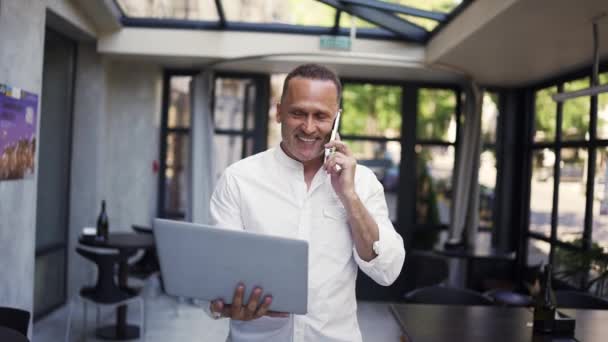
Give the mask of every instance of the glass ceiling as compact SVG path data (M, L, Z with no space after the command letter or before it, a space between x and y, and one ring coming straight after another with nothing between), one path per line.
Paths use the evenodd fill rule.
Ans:
M354 16L358 36L364 38L398 39L420 43L426 43L430 37L469 4L473 0L278 0L115 0L122 12L121 22L126 26L149 27L164 27L221 30L241 30L271 32L286 32L290 33L348 35Z

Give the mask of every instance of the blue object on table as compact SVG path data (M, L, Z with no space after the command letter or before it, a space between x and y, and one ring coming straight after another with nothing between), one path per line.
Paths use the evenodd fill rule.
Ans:
M432 304L457 305L492 305L493 301L480 293L466 289L443 286L430 286L428 287L419 288L407 293L404 297L407 302L413 303Z
M493 299L495 304L502 306L517 307L527 307L532 305L532 300L529 296L515 292L510 290L502 289L493 289L486 292L483 294Z

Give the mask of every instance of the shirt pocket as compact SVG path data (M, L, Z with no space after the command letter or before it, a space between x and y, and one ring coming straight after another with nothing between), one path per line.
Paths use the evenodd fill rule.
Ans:
M336 266L342 267L344 263L349 261L352 256L352 249L353 243L349 226L347 220L347 214L345 209L342 206L332 205L323 208L322 223L321 229L323 238L322 244L322 254L328 257L335 262Z

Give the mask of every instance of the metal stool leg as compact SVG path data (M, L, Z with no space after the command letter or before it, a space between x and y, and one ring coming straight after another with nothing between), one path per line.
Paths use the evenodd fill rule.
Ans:
M100 327L100 313L101 309L99 305L96 305L96 329Z
M141 311L140 320L140 339L144 341L145 342L146 340L146 332L145 327L146 329L145 320L145 303L143 297L139 297L140 305L140 313Z
M84 310L83 314L84 318L83 323L83 333L82 331L83 340L86 341L87 333L87 319L88 321L87 314L87 304L86 300L82 299L80 300L83 300L83 310Z
M73 310L73 304L74 304L71 300L68 305L68 311L67 322L65 338L65 342L69 342L70 338L71 322Z

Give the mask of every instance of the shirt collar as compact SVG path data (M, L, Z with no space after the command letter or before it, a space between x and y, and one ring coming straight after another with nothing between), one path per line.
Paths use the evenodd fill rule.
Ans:
M274 153L276 158L280 165L283 165L291 169L297 170L303 172L303 164L301 162L294 159L287 155L283 149L280 144L275 147ZM325 173L321 167L316 173L322 172L326 174L321 175L321 179L318 181L314 181L320 176L317 174L314 176L311 188L312 189L316 188L319 185L330 179L330 175ZM303 177L303 173L301 174Z
M279 163L293 169L303 169L303 164L287 155L283 149L280 144L275 148L275 153L274 153Z

